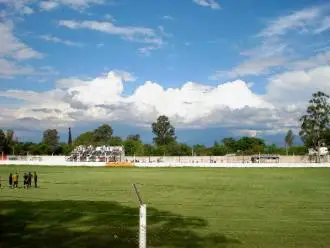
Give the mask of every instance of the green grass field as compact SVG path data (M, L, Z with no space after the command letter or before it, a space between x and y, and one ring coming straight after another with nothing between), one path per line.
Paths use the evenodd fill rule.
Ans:
M138 183L142 196L148 207L148 247L181 248L213 248L224 247L255 248L260 247L271 248L302 247L311 248L330 247L330 169L205 169L178 168L162 169L82 168L52 167L0 166L0 175L5 181L0 193L0 248L37 248L41 247L60 248L83 248L88 247L99 248L138 248L138 205L131 184ZM40 188L22 189L8 189L7 184L8 173L19 171L21 180L24 171L38 171Z

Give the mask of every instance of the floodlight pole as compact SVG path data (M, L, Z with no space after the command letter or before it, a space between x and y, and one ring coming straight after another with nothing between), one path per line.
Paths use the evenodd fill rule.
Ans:
M142 200L138 190L135 184L133 184L134 191L135 191L140 208L139 228L139 248L146 248L147 246L146 242L147 230L147 215L146 204L144 204Z

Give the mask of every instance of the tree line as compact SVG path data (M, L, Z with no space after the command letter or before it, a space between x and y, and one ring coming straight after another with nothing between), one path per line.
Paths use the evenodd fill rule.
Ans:
M284 139L285 147L279 147L274 144L268 146L263 139L255 137L242 137L237 139L230 137L222 139L221 142L215 141L212 146L206 146L202 144L196 144L192 146L177 141L175 129L170 122L169 118L164 115L159 116L151 126L152 132L154 136L152 144L147 144L142 141L139 134L133 134L129 135L124 139L113 134L113 130L111 126L107 124L103 124L94 130L82 133L73 141L70 127L69 129L67 142L61 142L57 129L48 129L43 132L41 143L25 142L20 142L14 138L14 133L11 129L5 131L0 129L0 152L10 155L12 154L21 155L69 155L72 150L77 146L82 145L89 145L98 146L102 145L115 146L124 146L126 155L131 156L189 156L193 155L202 156L220 156L228 154L248 155L260 153L277 154L283 155L287 154L304 155L308 152L308 148L312 148L317 149L321 146L330 146L330 113L329 96L322 92L316 92L312 96L305 114L300 118L301 126L301 130L299 134L305 145L300 146L294 145L295 137L291 129L288 131Z

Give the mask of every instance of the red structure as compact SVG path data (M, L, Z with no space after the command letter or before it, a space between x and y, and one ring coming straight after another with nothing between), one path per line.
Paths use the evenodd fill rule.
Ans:
M6 154L2 153L1 155L0 153L0 161L3 160L7 160L8 158Z

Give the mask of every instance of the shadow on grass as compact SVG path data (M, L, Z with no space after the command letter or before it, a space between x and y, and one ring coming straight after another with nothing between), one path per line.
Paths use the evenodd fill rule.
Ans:
M138 247L138 207L134 208L124 206L114 202L68 201L47 201L35 202L13 201L0 201L0 208L1 212L0 219L0 248L12 248L16 247L25 248L39 248L44 247L55 248L87 248L91 247L96 248L134 248ZM202 236L198 231L202 231L207 227L207 223L204 219L179 216L169 212L159 211L153 208L148 208L148 247L166 247L191 248L226 247L230 244L240 244L238 240L230 239L220 234L210 234L206 236Z

